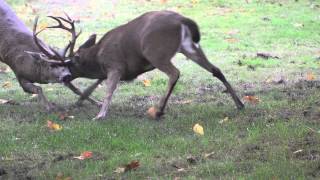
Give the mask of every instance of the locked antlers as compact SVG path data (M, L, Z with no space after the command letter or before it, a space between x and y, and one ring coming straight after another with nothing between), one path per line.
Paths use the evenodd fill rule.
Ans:
M58 63L58 62L62 63L66 63L66 59L74 56L74 47L76 43L76 39L78 38L81 33L81 29L77 34L76 32L74 22L76 21L72 20L65 12L66 18L61 17L49 16L47 16L51 18L58 22L58 25L46 27L37 32L38 17L36 17L33 28L33 38L35 43L43 54L49 58L50 59L45 61L48 61ZM45 47L42 42L40 42L37 36L39 34L47 28L63 29L71 33L72 37L67 46L60 52L57 51L51 47ZM68 27L62 23L64 22L70 25L70 27ZM69 50L69 54L70 55L66 56L68 50Z

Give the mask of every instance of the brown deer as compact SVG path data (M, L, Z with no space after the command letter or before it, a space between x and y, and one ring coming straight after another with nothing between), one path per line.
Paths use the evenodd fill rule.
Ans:
M131 80L143 73L152 70L156 68L165 73L169 78L168 87L166 93L161 99L156 109L153 117L158 118L163 114L169 97L179 77L179 71L171 62L172 57L177 53L181 53L208 71L214 76L223 82L234 101L238 109L242 109L244 106L237 96L233 89L219 69L208 61L199 44L200 38L199 28L194 21L177 13L169 11L155 11L146 13L135 19L108 32L102 37L98 43L95 43L96 37L94 34L75 52L70 55L69 68L73 79L80 77L90 78L99 80L85 92L83 98L89 95L101 81L106 79L107 91L100 111L94 119L99 119L104 118L107 114L111 99L119 81L126 81ZM73 28L74 22L68 17L67 19L60 17L52 17L60 24L54 28L59 28L66 29L62 22L69 23ZM73 48L76 37L74 37L71 43Z
M81 96L81 92L70 83L67 80L71 78L71 74L64 61L57 51L45 45L42 41L37 38L36 22L34 28L34 33L31 32L4 1L0 0L0 61L8 65L14 72L18 81L25 92L39 95L39 99L44 105L47 110L51 110L55 107L50 103L44 95L41 87L34 85L33 83L47 84L48 83L60 83L65 82L68 87ZM91 102L96 103L97 102L89 98ZM46 52L44 56L41 51ZM59 60L61 61L54 61L50 59Z

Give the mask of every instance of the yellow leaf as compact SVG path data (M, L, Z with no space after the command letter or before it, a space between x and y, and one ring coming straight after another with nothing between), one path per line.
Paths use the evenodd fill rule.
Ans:
M7 81L3 83L5 84L2 85L3 88L10 88L12 86L11 82Z
M192 4L195 4L199 2L199 0L191 0Z
M229 119L229 117L226 117L222 120L218 122L221 124L222 124L228 121Z
M151 80L145 79L147 80L143 80L143 83L145 87L147 87L151 86Z
M204 131L202 126L197 123L197 125L196 123L193 127L193 131L197 134L200 135L204 135Z
M312 81L315 80L315 76L312 72L308 72L306 78L308 81Z
M62 126L53 122L49 120L47 122L47 127L52 130L57 131L58 131L62 130Z

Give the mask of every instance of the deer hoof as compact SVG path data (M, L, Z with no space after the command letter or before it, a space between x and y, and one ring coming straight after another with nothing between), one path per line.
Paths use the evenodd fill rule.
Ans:
M164 113L160 111L155 107L150 107L152 108L149 108L147 112L148 116L152 118L152 119L159 120L160 118Z
M97 116L92 119L92 121L100 121L106 118L106 115L104 114L98 114Z

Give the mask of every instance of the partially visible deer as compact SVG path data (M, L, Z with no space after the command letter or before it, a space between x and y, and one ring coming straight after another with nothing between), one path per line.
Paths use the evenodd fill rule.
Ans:
M203 52L199 43L200 39L200 34L197 24L192 20L174 12L168 11L156 11L146 13L129 22L110 31L103 36L97 44L95 44L96 36L92 35L77 51L69 56L70 60L69 68L73 79L80 77L90 78L99 80L85 92L83 98L91 94L99 82L105 79L107 87L106 96L100 111L94 119L99 119L104 118L107 114L113 93L121 80L125 81L134 79L141 74L156 68L165 73L169 78L168 87L166 93L161 99L158 106L156 107L155 118L158 118L163 115L169 97L179 77L180 73L178 69L172 64L171 59L177 53L181 53L208 71L214 76L223 82L234 101L238 109L242 109L244 106L237 96L233 89L224 76L220 69L210 63ZM65 29L62 21L69 23L73 28L74 24L70 18L66 19L61 17L52 17L60 24L55 27ZM75 43L75 37L71 43Z
M8 65L14 72L18 81L25 92L39 95L39 99L47 110L52 110L54 106L47 99L44 95L41 87L34 85L34 83L46 84L49 83L60 83L67 82L66 85L79 95L81 95L80 91L67 81L71 76L69 69L67 68L63 58L59 54L57 51L47 46L40 40L36 37L38 33L36 33L34 28L34 33L31 32L4 1L0 0L0 61ZM43 49L46 53L44 56L41 51ZM96 103L94 100L90 99L91 102ZM52 59L57 60L61 61L53 61Z

